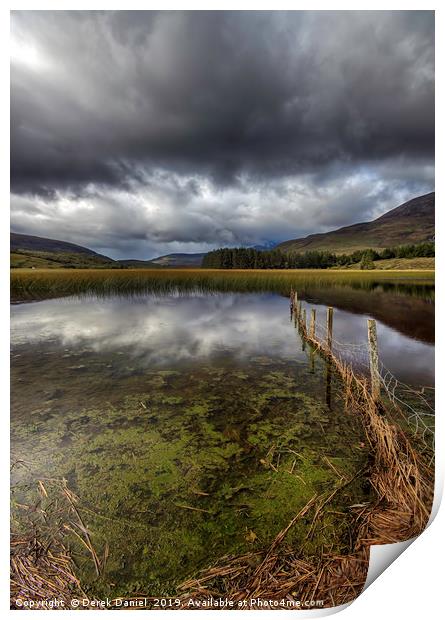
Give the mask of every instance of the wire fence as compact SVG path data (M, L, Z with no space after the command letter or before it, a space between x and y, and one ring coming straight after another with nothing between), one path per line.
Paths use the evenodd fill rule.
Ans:
M395 407L401 410L416 435L420 437L424 444L431 448L434 444L434 423L435 419L434 398L435 392L434 388L425 386L418 388L404 383L395 377L393 373L381 363L380 366L380 377L381 387L385 395Z
M435 410L434 406L435 388L427 386L416 386L405 383L396 377L383 363L379 360L378 375L381 398L392 405L396 413L401 414L405 420L410 430L429 451L434 448ZM334 337L334 331L329 333L327 320L322 321L318 319L315 323L315 332L317 340L321 342L331 342L331 350L334 356L352 368L355 374L370 379L371 375L369 341L355 342L341 342ZM310 312L310 307L307 303L303 306L300 302L295 314L301 316L303 311ZM306 321L306 331L310 332L311 324ZM297 322L295 317L295 326Z

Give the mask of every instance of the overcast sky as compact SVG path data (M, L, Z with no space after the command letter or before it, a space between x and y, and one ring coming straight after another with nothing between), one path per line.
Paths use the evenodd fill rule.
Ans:
M297 12L42 12L25 11L12 13L11 110L11 222L13 231L73 241L115 258L148 258L172 252L197 252L228 245L249 245L298 237L373 218L414 196L434 190L434 12Z

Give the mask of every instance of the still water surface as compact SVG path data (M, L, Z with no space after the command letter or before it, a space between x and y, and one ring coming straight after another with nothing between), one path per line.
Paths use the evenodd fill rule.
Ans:
M288 300L281 296L270 294L229 294L214 293L162 297L156 296L108 298L75 298L55 299L29 304L19 304L12 307L11 335L13 348L24 347L36 354L40 346L56 352L66 347L66 354L125 354L126 362L130 359L136 368L157 367L201 362L229 354L240 361L254 355L266 354L283 359L306 359L288 319ZM434 384L434 333L429 325L431 305L421 300L419 305L425 309L423 316L416 306L414 313L409 307L409 298L402 298L404 303L401 309L390 303L385 315L378 319L379 350L382 363L404 382ZM367 324L365 319L373 317L373 300L371 296L368 312L347 310L349 300L343 301L343 308L337 308L334 317L334 338L341 344L366 344ZM316 308L320 332L323 333L326 305L320 302L320 295L308 294L303 297L303 308ZM407 314L411 313L419 324L406 325ZM419 300L413 298L410 305L419 304Z

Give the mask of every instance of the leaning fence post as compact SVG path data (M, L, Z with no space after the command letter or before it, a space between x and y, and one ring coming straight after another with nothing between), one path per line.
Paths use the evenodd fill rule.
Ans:
M294 327L297 327L298 323L298 296L297 291L292 291L291 296L291 308L292 316L294 324Z
M372 319L368 319L368 334L369 356L371 380L371 387L373 399L376 400L380 397L380 379L379 370L378 349L377 336L376 321Z
M311 310L310 326L309 335L312 340L315 340L316 318L316 311L313 307Z
M304 331L306 331L307 325L306 312L306 308L304 308L302 314L302 326Z
M332 343L333 321L333 308L328 306L327 311L327 348L330 352L332 348Z

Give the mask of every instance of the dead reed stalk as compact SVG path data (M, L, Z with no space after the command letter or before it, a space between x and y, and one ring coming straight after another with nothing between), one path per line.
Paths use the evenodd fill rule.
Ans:
M82 594L80 582L76 575L75 567L69 552L60 541L58 542L39 539L36 531L29 531L23 534L13 534L11 538L10 581L10 593L11 609L19 609L23 608L19 601L34 601L42 606L44 601L55 599L63 601L63 608L70 608L72 598Z
M11 577L10 600L12 609L24 608L17 601L34 602L33 609L40 608L47 609L46 602L56 599L63 604L57 608L70 609L72 599L84 596L79 579L76 574L76 567L66 541L66 533L71 532L76 538L90 553L98 576L101 572L106 559L100 560L93 546L90 534L83 520L77 505L79 499L69 489L65 480L52 479L43 481L39 479L37 486L40 497L32 506L21 504L17 522L21 524L11 535L10 573Z

